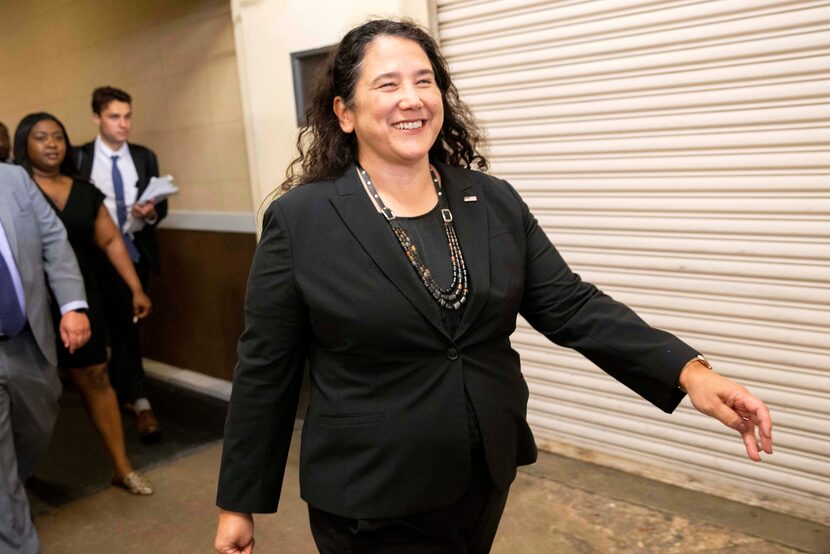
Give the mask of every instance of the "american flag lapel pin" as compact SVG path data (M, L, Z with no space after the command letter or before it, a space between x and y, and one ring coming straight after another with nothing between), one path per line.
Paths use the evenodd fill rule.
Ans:
M477 196L473 195L469 195L471 196L464 196L464 199L463 197L464 202L476 202L477 200Z

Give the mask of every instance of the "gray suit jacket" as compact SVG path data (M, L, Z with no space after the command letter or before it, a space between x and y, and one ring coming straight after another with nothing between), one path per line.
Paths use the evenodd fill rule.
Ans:
M49 305L49 295L46 284L46 277L59 304L64 305L73 301L86 300L84 284L73 249L68 241L65 228L39 190L21 167L0 164L0 223L3 227L23 283L28 321L38 345L47 360L53 365L57 364L55 338Z

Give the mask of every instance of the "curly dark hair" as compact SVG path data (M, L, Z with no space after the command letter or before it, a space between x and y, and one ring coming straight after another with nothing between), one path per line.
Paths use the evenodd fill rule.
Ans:
M357 158L357 141L354 133L344 134L333 110L334 99L339 96L348 108L354 107L354 88L360 76L360 69L367 46L379 36L393 36L411 40L419 44L431 62L437 86L442 94L444 117L442 128L429 153L431 160L470 168L474 166L483 171L488 168L487 160L477 149L484 141L484 136L467 106L460 99L451 79L446 61L439 52L437 44L425 29L409 19L392 20L380 19L369 21L348 31L326 62L326 67L317 80L312 100L306 111L306 124L300 129L297 141L298 156L291 163L286 172L286 179L277 191L283 191L318 180L336 178Z
M44 112L38 112L26 115L19 123L16 129L14 139L14 159L16 164L21 166L26 170L30 177L33 177L33 167L28 152L28 140L31 133L37 123L46 120L54 121L60 128L63 134L66 148L65 156L60 165L59 170L60 174L74 178L77 175L73 161L73 148L68 134L63 124L58 118L51 114Z

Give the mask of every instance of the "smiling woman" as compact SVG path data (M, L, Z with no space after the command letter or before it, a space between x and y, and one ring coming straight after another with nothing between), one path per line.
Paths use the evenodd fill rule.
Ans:
M454 89L446 64L426 31L409 21L372 20L348 32L330 59L298 139L299 156L289 168L282 195L269 205L247 285L245 330L240 341L224 444L217 502L221 509L215 545L218 552L250 552L254 545L252 512L276 512L306 358L309 363L310 397L303 429L301 455L301 494L308 503L312 533L320 551L326 554L400 552L489 553L517 467L535 462L536 447L526 419L528 389L510 341L519 313L552 342L575 349L660 409L671 413L688 391L695 406L741 433L751 459L761 460L754 430L760 428L761 449L771 454L771 424L767 407L743 387L712 372L697 351L670 334L650 327L633 312L572 273L513 187L484 173L487 162L478 152L481 133Z
M477 150L483 137L468 108L459 98L445 61L438 51L436 43L425 31L413 23L384 20L376 20L356 28L349 32L330 56L327 67L317 84L312 100L306 110L306 125L302 127L297 139L298 156L288 167L285 180L280 187L281 192L318 180L336 178L356 160L357 140L355 133L342 132L334 107L337 97L345 108L354 110L358 79L365 79L364 71L359 71L365 62L364 55L374 44L378 38L394 38L404 40L420 47L419 60L425 55L430 65L421 69L431 72L435 88L440 92L442 117L439 134L430 148L430 158L447 164L487 170L487 161Z
M429 59L418 44L410 40L391 36L377 38L367 47L360 74L350 107L340 95L334 100L334 110L344 133L356 133L358 140L358 157L364 167L378 170L386 165L428 164L428 153L441 130L443 122L443 109L441 97Z

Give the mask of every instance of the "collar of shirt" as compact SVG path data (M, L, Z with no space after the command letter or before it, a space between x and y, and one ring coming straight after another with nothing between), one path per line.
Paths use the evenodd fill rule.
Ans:
M110 160L114 155L118 155L120 161L130 156L129 150L127 142L124 142L118 150L114 151L105 144L100 135L98 135L95 140L95 151L106 156Z

